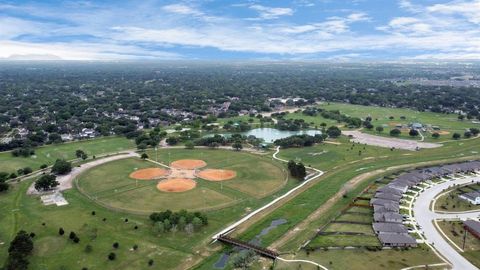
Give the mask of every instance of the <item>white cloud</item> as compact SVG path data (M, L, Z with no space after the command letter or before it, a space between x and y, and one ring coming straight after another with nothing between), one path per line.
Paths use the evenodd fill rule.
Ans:
M168 12L173 13L184 15L202 15L204 14L200 11L192 7L182 4L170 4L172 5L167 5L162 7L163 10Z
M293 9L289 8L271 7L264 6L256 4L254 5L249 6L249 8L254 10L258 12L261 19L274 19L278 18L282 16L290 16L294 14Z
M464 1L455 1L444 4L436 4L428 7L427 10L432 13L437 13L453 15L457 15L464 16L471 22L476 24L480 24L480 0L476 0L468 2Z

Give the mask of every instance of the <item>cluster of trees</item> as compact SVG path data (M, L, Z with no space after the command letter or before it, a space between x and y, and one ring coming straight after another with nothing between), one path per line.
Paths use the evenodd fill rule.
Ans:
M154 230L159 233L168 232L172 230L176 230L185 231L191 233L195 230L197 230L204 226L208 225L208 219L206 215L202 213L198 212L189 212L185 210L182 210L178 212L173 212L168 210L163 212L155 212L150 215L150 220L153 222Z
M326 131L326 135L327 133L328 137L332 138L336 138L340 136L341 134L341 129L336 126L330 126Z
M158 146L159 142L168 134L164 131L161 131L159 127L155 127L154 129L149 132L143 132L139 134L140 135L135 138L135 142L139 150L144 150L148 147L154 147Z
M221 145L225 145L227 144L227 140L224 136L217 134L213 135L215 136L210 136L196 139L194 142L195 145L202 146L217 147Z
M7 191L9 188L9 184L6 182L9 178L9 174L4 172L0 172L0 193L3 192Z
M322 134L317 134L314 136L303 134L301 135L293 135L286 138L278 139L274 141L274 144L283 148L296 147L306 147L314 145L316 143L321 143L324 139L324 135Z
M277 123L275 125L276 128L280 130L296 131L309 128L309 124L304 121L306 120L302 119L278 119Z
M37 181L36 179L34 186L37 191L45 191L50 190L54 188L60 184L58 183L60 182L56 181L56 176L52 174L44 174L46 175L42 175Z
M88 158L88 154L82 150L81 149L77 149L79 150L76 150L75 155L77 158L81 158L82 160L86 160Z
M304 165L300 162L298 163L292 160L290 160L287 165L289 171L291 176L298 179L303 180L306 176L306 169Z
M29 157L35 154L35 153L34 149L27 147L21 147L23 148L14 149L11 153L13 157Z
M351 117L343 114L338 110L327 110L319 108L315 109L318 111L323 118L335 120L340 123L341 122L345 123L350 127L355 128L359 128L362 124L362 120L359 118L355 117ZM310 110L314 110L311 107Z
M63 159L57 159L52 167L51 172L55 174L62 175L68 174L72 170L72 166L71 162L69 162Z
M27 270L29 263L28 256L32 254L34 246L32 239L33 234L29 234L22 230L17 233L17 234L10 244L8 251L8 258L5 267L6 270Z

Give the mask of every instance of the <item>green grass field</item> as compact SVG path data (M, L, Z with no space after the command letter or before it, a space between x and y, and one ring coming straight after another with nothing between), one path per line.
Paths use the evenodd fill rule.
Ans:
M135 148L134 142L123 137L103 137L96 139L49 145L39 147L35 149L35 155L27 158L19 157L13 157L10 152L0 152L0 171L13 172L21 168L30 167L34 170L37 170L43 164L52 165L56 159L65 159L69 160L75 158L75 152L78 148L84 151L90 156L108 153L113 153Z
M476 210L480 209L480 205L474 205L467 201L460 198L459 199L459 195L465 192L470 192L476 190L480 190L480 184L474 184L472 185L452 188L450 192L446 194L439 197L436 201L435 206L435 210L440 211L463 211Z
M438 224L441 230L459 247L463 247L463 243L464 231L463 226L461 222L447 221L439 221ZM463 256L473 264L478 267L480 267L480 240L475 237L469 233L467 233L465 244L464 252L460 252Z

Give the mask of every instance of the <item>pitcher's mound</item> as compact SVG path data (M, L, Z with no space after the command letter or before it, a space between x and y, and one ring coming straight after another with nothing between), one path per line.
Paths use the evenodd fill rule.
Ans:
M178 160L171 163L170 166L179 169L195 169L204 167L208 164L205 161L201 160L187 159L183 159L185 160Z
M181 178L172 178L166 180L160 181L157 185L157 189L164 192L182 192L187 191L192 189L196 187L196 183L195 181L191 179Z
M158 178L166 175L170 172L169 171L164 169L158 168L148 168L144 169L141 169L131 173L129 176L134 179L141 180L150 180Z
M223 181L231 179L235 177L236 176L236 172L231 170L215 169L207 169L199 172L196 175L201 178L210 181Z

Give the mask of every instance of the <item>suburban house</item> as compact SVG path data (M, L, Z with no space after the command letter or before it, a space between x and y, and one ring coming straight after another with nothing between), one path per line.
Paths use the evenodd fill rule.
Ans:
M465 230L469 232L473 235L478 239L480 239L480 223L479 221L471 220L466 220L468 221L464 221L463 223Z
M480 205L480 191L473 191L471 192L470 192L459 195L459 199L460 198L464 200L468 201L472 204L476 205Z

